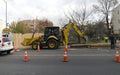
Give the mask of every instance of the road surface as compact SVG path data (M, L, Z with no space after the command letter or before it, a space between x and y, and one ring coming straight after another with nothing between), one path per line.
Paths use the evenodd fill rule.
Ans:
M9 55L4 54L0 56L0 75L120 75L120 63L116 63L114 59L115 55L115 50L107 49L86 49L78 49L72 48L67 52L68 58L68 62L63 62L64 49L62 48L55 50L41 49L39 54L37 51L32 50L28 50L29 61L28 62L24 62L24 50L21 50L17 52L15 52Z

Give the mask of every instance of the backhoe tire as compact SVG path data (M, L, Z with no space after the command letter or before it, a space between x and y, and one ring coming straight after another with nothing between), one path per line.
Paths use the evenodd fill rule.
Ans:
M32 44L32 48L33 50L37 50L38 46L38 42L36 41L35 40Z
M59 46L59 42L57 40L53 39L49 39L47 43L49 49L57 49Z

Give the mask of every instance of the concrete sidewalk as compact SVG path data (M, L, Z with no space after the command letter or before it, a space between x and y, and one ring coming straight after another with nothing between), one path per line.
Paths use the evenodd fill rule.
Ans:
M69 46L72 48L110 48L110 43L97 43L93 44L73 44Z

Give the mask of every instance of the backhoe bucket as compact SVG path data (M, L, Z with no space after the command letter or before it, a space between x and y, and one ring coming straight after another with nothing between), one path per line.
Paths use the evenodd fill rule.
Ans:
M33 44L31 43L39 38L37 37L33 38L24 38L23 42L21 43L23 46L27 46Z

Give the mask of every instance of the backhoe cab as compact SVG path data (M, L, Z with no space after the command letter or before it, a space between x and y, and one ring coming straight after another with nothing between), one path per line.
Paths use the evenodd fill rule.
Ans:
M38 45L40 45L40 47L46 47L46 46L50 49L55 49L59 47L60 41L60 33L59 29L60 31L59 27L46 27L44 31L44 36L40 37L37 41L36 39L32 44L32 48L35 49L37 49Z

